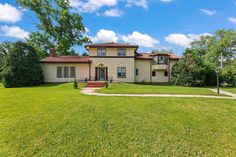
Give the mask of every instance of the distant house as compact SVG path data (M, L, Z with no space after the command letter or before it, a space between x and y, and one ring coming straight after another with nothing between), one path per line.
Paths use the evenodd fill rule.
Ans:
M148 53L137 53L138 47L137 45L124 44L116 43L112 43L92 44L84 46L89 52L89 56L56 56L54 50L51 49L50 56L45 58L41 60L45 82L66 82L73 81L75 78L79 80L86 80L97 81L112 80L115 82L155 82L160 83L169 82L171 78L171 74L172 66L181 59L173 54L160 53L156 54Z

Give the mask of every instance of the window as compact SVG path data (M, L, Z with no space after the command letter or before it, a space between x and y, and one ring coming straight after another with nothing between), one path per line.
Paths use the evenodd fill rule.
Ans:
M70 78L75 78L76 74L75 67L70 67Z
M158 59L158 63L161 64L166 64L167 63L167 59L166 56L159 56Z
M156 76L156 72L154 71L152 71L152 76L155 77Z
M125 56L126 56L126 49L124 48L119 48L118 51L118 56L122 56L120 57Z
M57 67L57 78L62 78L62 67Z
M69 78L69 67L64 67L64 78Z
M165 71L164 74L165 77L168 77L168 71Z
M139 74L139 69L136 69L136 76L140 75Z
M126 78L126 67L118 67L117 70L117 78Z
M102 48L99 48L98 51L98 56L106 56L106 49Z

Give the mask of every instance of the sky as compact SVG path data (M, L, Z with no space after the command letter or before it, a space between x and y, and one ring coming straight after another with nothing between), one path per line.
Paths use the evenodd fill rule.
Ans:
M140 46L138 52L149 52L155 49L162 49L171 50L176 54L181 56L185 48L189 47L191 42L198 39L203 35L212 35L216 30L223 29L232 29L236 30L236 0L70 0L70 4L74 11L80 13L83 18L83 22L86 29L86 33L91 39L93 43L114 42L135 44ZM29 35L32 32L37 30L35 26L38 22L35 14L28 10L20 8L17 4L15 0L0 0L0 41L15 41L20 40L24 41ZM75 46L76 51L82 53L86 51L83 46Z

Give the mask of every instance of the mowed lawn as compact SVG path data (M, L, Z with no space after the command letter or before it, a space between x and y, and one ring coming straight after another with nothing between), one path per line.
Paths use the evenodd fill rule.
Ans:
M116 94L114 93L120 94L124 94L122 93L129 94L178 94L197 95L217 95L217 94L209 90L209 88L195 87L188 87L176 86L158 85L150 85L140 84L122 83L111 83L110 85L109 83L109 88L102 88L101 90L97 90L102 93Z
M0 156L182 156L236 156L236 101L232 100L177 98L158 98L118 97L102 97L81 95L78 90L73 89L73 84L63 84L59 85L47 85L39 87L27 88L16 88L8 89L0 88Z
M236 95L236 87L231 87L233 88L223 88L223 90L233 93L235 93Z

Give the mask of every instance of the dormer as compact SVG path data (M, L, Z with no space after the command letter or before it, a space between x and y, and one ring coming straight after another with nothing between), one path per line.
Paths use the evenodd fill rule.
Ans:
M90 57L95 57L99 58L99 57L103 58L108 57L116 57L120 58L129 57L134 57L138 48L138 46L136 45L125 44L110 42L112 43L108 43L94 44L86 45L85 47L89 52Z

